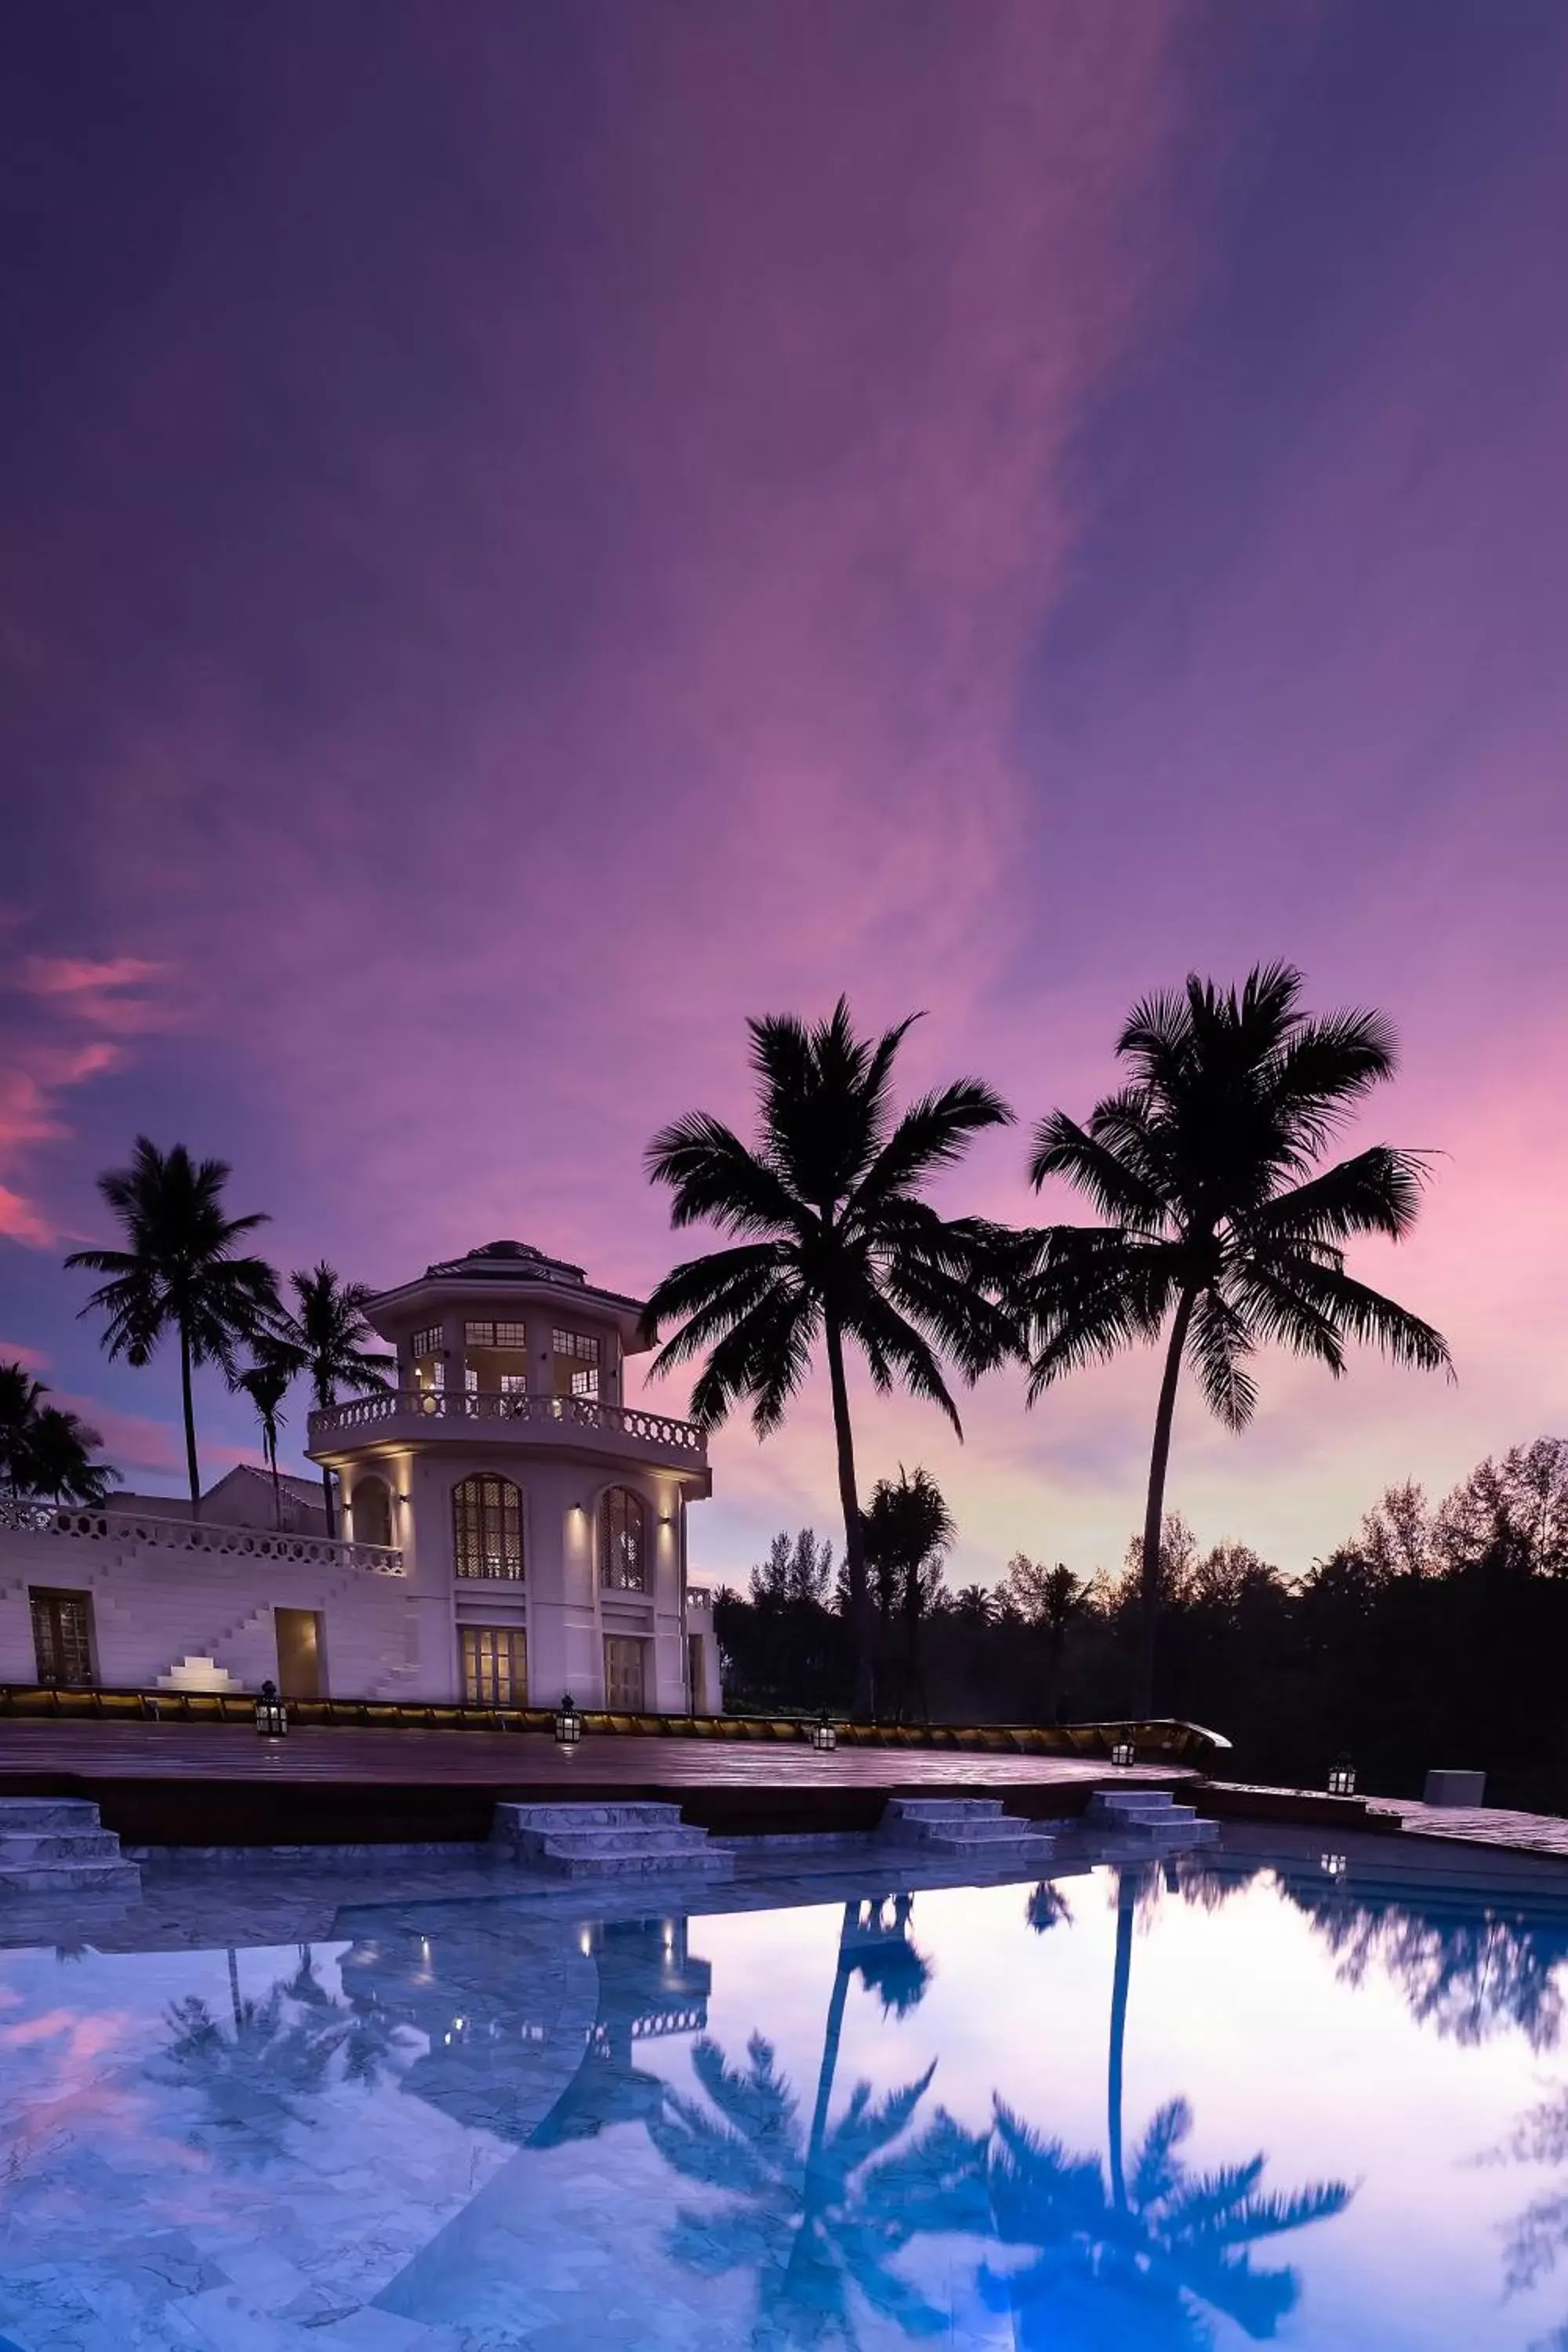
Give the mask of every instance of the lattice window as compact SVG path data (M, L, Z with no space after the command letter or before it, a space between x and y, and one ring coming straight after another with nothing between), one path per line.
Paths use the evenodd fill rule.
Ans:
M604 1587L641 1592L647 1586L647 1513L643 1500L633 1491L618 1486L608 1490L601 1499L599 1514L600 1575Z
M440 1355L443 1346L442 1327L436 1326L415 1331L410 1343L412 1355L416 1360Z
M523 1349L526 1345L526 1327L521 1321L498 1320L494 1327L496 1348L503 1349Z
M526 1636L521 1629L482 1627L461 1628L465 1701L471 1706L522 1707L527 1706Z
M33 1591L29 1596L37 1671L40 1684L58 1687L90 1686L95 1680L91 1658L91 1601L87 1593Z
M521 1579L524 1573L521 1496L512 1481L493 1475L471 1475L453 1489L454 1559L458 1577Z

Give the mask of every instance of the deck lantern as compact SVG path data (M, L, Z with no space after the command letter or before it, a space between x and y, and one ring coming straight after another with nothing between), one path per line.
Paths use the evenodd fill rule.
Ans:
M1110 1746L1110 1760L1113 1766L1120 1768L1131 1768L1136 1762L1136 1745L1131 1727L1123 1727Z
M582 1735L583 1717L570 1695L565 1694L554 1717L554 1730L557 1742L563 1748L572 1748L578 1743Z
M818 1719L810 1727L811 1743L815 1751L825 1754L834 1752L837 1745L837 1729L825 1707Z
M286 1706L279 1696L276 1685L270 1679L264 1681L255 1706L255 1727L258 1736L269 1738L285 1737L289 1728Z
M1334 1796L1350 1797L1355 1794L1356 1773L1354 1766L1347 1755L1342 1754L1339 1759L1330 1769L1328 1777L1328 1792Z

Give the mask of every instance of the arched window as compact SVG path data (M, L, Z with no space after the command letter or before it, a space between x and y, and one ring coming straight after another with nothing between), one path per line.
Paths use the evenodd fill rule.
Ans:
M524 1570L521 1494L510 1480L493 1475L472 1475L453 1489L454 1552L457 1574L461 1577L521 1579Z
M354 1541L388 1548L393 1544L391 1494L386 1483L378 1475L369 1475L357 1479L352 1493L352 1529Z
M639 1496L630 1490L617 1486L607 1490L601 1499L599 1519L600 1579L605 1587L641 1591L646 1589L647 1547L645 1505Z

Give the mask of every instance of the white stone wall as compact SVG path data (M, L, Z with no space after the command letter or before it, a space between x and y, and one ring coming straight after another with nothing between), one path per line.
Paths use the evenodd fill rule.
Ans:
M98 1680L103 1686L153 1688L184 1656L208 1655L250 1690L279 1673L274 1606L319 1612L323 1621L326 1696L390 1699L447 1696L448 1691L425 1688L419 1671L416 1612L406 1580L341 1564L257 1557L241 1552L195 1551L107 1537L0 1528L0 1682L31 1684L37 1678L28 1594L33 1588L91 1594Z

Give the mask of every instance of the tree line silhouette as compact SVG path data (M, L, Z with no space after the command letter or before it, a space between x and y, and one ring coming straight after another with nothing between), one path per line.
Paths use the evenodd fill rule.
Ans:
M1429 1765L1460 1754L1486 1761L1492 1800L1568 1810L1568 1728L1562 1707L1560 1660L1568 1653L1568 1440L1542 1438L1481 1463L1436 1507L1414 1485L1393 1487L1344 1541L1295 1579L1237 1541L1201 1549L1179 1514L1166 1515L1159 1559L1158 1669L1170 1711L1222 1730L1235 1744L1226 1768L1237 1777L1314 1783L1342 1752L1355 1760L1364 1790L1415 1795ZM997 1587L947 1587L942 1532L922 1551L909 1548L873 1581L873 1622L889 1719L1032 1723L1114 1719L1141 1661L1142 1545L1135 1535L1120 1570L1089 1575L1016 1554ZM805 1529L778 1535L744 1591L721 1590L714 1606L728 1703L743 1711L792 1711L847 1703L854 1681L845 1578L829 1544ZM942 1500L926 1473L903 1480ZM886 1521L873 1499L866 1540Z

